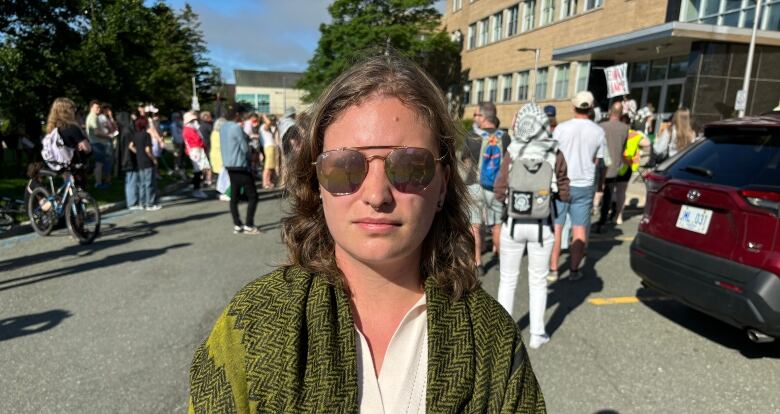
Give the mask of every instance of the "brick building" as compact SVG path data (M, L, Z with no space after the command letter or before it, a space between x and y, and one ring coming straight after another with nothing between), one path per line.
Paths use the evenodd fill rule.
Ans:
M444 17L447 30L462 43L462 67L469 77L464 89L465 117L469 118L477 102L489 100L495 102L505 126L519 107L533 98L542 105L554 104L561 120L570 119L573 111L568 100L580 90L590 90L604 110L608 104L603 67L628 62L631 95L641 107L650 101L659 113L670 114L681 105L690 107L698 123L734 116L735 93L741 89L755 12L755 0L448 0ZM780 0L763 0L746 113L752 114L770 111L780 101ZM539 49L539 70L535 70L535 49Z

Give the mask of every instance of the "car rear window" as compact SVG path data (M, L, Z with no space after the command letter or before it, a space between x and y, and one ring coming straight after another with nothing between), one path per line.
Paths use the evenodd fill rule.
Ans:
M665 171L665 175L675 178L725 185L739 188L756 186L780 188L780 134L776 131L769 132L765 131L756 132L737 131L733 133L710 136L690 151L685 153Z

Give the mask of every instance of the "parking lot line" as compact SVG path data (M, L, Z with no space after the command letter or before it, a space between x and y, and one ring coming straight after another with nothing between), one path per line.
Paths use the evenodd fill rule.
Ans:
M671 298L662 296L644 296L640 297L634 296L628 296L624 297L598 298L588 299L588 303L594 305L599 306L608 305L625 304L629 304L641 302L648 302L655 301L668 300Z

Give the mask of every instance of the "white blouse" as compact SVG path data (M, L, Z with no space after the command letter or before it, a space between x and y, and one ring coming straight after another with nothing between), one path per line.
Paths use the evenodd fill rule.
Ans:
M363 334L355 327L359 340L356 344L358 368L359 404L361 413L382 413L386 414L407 413L425 414L426 400L428 343L427 326L427 308L425 294L419 301L409 310L397 328L390 341L384 357L379 378L376 375L368 343Z

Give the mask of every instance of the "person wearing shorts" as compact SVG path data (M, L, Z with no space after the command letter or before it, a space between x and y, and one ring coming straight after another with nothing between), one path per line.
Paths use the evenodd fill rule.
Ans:
M262 143L264 156L263 173L263 188L270 189L274 188L275 173L277 168L277 154L276 150L278 138L277 138L278 132L276 126L276 118L262 114L262 124L260 127L260 139Z
M473 115L475 131L466 137L461 157L465 167L463 182L467 185L471 200L469 207L470 222L472 226L472 231L475 241L475 262L479 275L484 275L485 271L481 261L482 243L481 225L485 224L491 228L495 255L498 255L498 247L503 209L502 204L496 200L493 192L489 189L483 187L480 182L480 171L484 141L483 137L477 131L485 131L493 134L498 128L499 121L496 115L495 105L489 102L482 102L475 110ZM501 143L503 152L508 144L508 134L502 134L507 139Z
M566 202L556 200L556 217L554 229L555 235L548 280L558 280L558 264L564 224L567 214L571 217L573 239L569 249L570 257L569 280L573 281L581 279L580 268L586 246L596 182L596 167L605 155L606 140L604 130L591 120L588 115L594 104L593 95L587 91L581 91L572 100L575 112L574 118L558 125L553 134L553 138L559 142L559 148L567 163L567 173L570 180L570 200Z

